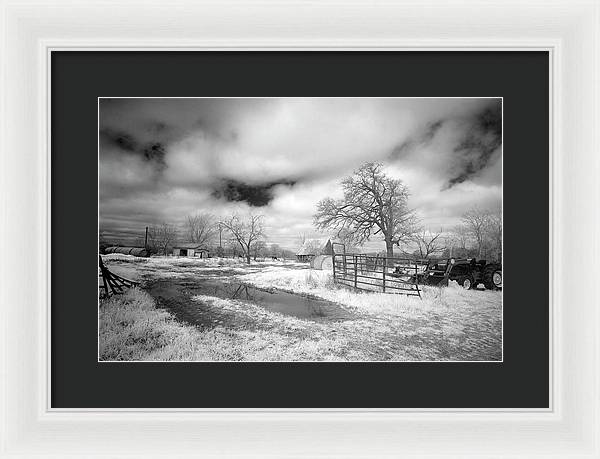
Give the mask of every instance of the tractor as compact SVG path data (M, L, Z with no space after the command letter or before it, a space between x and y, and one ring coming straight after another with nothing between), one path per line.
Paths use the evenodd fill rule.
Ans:
M486 289L494 290L498 290L502 289L502 264L493 262L487 264L486 260L477 260L474 258L458 259L452 258L444 260L429 260L426 267L422 273L418 275L419 284L447 286L449 280L454 280L461 286L466 289L474 289L480 284L484 285Z

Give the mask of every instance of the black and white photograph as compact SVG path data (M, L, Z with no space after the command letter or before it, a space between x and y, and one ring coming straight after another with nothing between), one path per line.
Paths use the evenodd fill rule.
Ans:
M503 298L502 265L503 239L503 101L501 97L437 98L156 98L98 97L98 249L98 361L245 362L499 362L503 360Z

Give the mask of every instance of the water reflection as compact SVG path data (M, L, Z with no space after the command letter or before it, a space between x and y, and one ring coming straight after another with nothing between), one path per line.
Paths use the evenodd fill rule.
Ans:
M256 304L270 311L302 318L326 318L336 320L343 320L351 317L349 313L336 304L323 300L305 297L300 295L272 289L268 290L259 289L250 285L237 283L217 282L211 281L202 281L198 286L202 294L227 299L233 299Z
M198 302L190 301L193 296L202 295L226 299L230 299L253 304L261 307L269 311L305 319L339 321L353 318L353 314L338 305L329 301L307 297L274 289L266 290L260 289L247 284L227 282L212 278L188 279L183 280L177 279L161 280L153 282L147 285L147 289L152 296L158 299L161 307L169 310L181 319L191 322L205 324L224 319L228 322L242 320L242 318L231 317L231 312L223 311L216 306L211 306Z

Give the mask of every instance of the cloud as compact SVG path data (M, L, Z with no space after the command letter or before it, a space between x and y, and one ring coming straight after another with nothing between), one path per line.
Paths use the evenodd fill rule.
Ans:
M259 185L251 185L233 180L223 180L220 185L211 193L216 199L224 198L228 201L239 202L245 202L252 207L263 207L268 205L273 199L273 191L276 186L282 185L291 187L297 182L293 181L272 182Z
M100 226L113 234L129 234L137 228L160 221L182 222L188 214L205 210L221 216L233 211L259 211L265 214L270 242L293 245L298 232L313 234L312 218L316 204L321 198L340 195L339 181L366 161L383 161L390 175L404 180L411 190L411 203L431 226L458 220L466 204L497 205L501 200L502 141L500 99L423 99L283 98L278 99L101 99L100 104Z

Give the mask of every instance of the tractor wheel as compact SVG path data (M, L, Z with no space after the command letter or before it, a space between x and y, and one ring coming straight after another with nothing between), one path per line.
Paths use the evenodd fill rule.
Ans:
M476 287L473 277L469 275L465 276L462 276L458 281L458 282L460 286L467 290L472 289Z
M497 264L492 264L485 267L483 278L483 282L486 288L492 290L498 290L502 288L502 269L501 265Z

